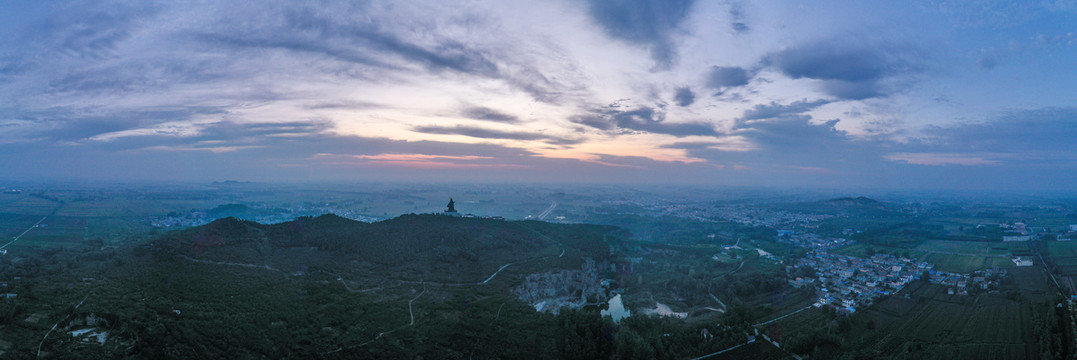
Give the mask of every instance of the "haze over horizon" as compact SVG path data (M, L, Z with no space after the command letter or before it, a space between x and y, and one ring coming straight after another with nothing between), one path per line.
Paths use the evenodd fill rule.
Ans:
M209 2L7 2L0 4L0 175L0 179L339 181L345 179L379 180L538 181L904 188L1040 189L1070 190L1077 171L1077 25L1077 1L981 1L795 2L596 0L538 2Z

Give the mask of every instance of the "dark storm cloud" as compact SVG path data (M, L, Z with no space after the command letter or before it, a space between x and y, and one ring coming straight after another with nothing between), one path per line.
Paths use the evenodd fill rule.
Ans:
M618 131L625 132L636 131L671 135L679 137L690 136L720 136L711 124L699 123L670 123L665 121L664 113L648 107L640 107L633 110L625 111L602 109L595 110L590 114L577 116L571 119L573 122L606 131Z
M689 87L681 87L676 90L674 97L675 102L680 106L685 107L689 106L695 102L696 97Z
M609 36L649 47L652 59L656 64L655 69L666 70L676 61L676 51L671 39L672 33L686 17L694 2L693 0L589 0L589 13Z
M516 116L485 107L475 106L466 108L460 113L465 117L476 120L481 120L504 123L517 123L521 120Z
M809 102L806 100L799 101L784 105L774 102L767 104L759 104L748 110L746 110L740 120L753 120L773 118L789 115L799 114L816 108L829 102L824 100L820 100Z
M794 79L807 78L825 81L823 90L830 95L844 99L862 99L887 95L879 84L886 79L915 72L916 68L905 59L904 49L898 46L856 46L837 44L833 41L788 49L771 55L764 62L773 66L784 74Z
M720 66L713 66L707 75L706 82L706 86L710 88L717 89L740 86L745 85L749 82L750 78L749 72L743 68L739 67L731 66L724 67Z
M536 140L558 145L567 145L576 144L582 141L582 139L572 139L531 132L505 131L469 126L459 125L450 127L429 125L431 126L417 126L412 128L412 131L429 134L456 135L460 135L478 138L489 139L526 140Z

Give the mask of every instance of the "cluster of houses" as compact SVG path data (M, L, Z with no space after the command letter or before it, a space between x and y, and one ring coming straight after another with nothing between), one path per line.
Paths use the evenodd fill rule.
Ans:
M1056 239L1059 241L1072 241L1073 239L1077 239L1077 224L1069 224L1065 231L1057 235Z
M1044 227L1033 227L1021 222L1015 222L1011 224L1005 223L983 223L976 226L978 228L992 227L997 226L1003 233L1002 238L1003 242L1022 242L1039 239L1053 234L1056 240L1061 241L1070 241L1077 238L1077 224L1072 224L1060 231L1056 230L1052 231Z
M842 238L825 237L812 233L796 233L790 230L777 230L778 241L791 243L796 246L814 250L832 250L856 244L854 240Z
M790 282L793 286L799 287L811 284L816 288L818 299L814 306L821 307L828 304L843 312L852 313L859 307L871 304L878 296L894 294L911 281L919 279L925 272L933 271L933 264L915 261L908 258L882 254L877 254L869 258L862 258L833 254L817 249L798 261L797 266L809 266L816 271L816 279L798 277Z
M991 290L998 289L999 283L999 279L1004 277L1008 274L1005 269L995 268L979 270L969 274L961 274L932 270L928 270L928 280L933 283L942 285L947 287L948 294L953 295L968 295L969 290L975 288L982 290Z

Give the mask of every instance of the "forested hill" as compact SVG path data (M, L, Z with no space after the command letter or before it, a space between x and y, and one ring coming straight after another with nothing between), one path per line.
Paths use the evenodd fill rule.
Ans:
M529 277L558 281L540 283L554 297L566 294L567 302L586 300L591 304L605 301L605 294L580 290L599 288L600 271L609 272L610 244L622 235L617 227L411 214L372 224L330 215L302 218L281 224L262 224L227 217L199 227L174 231L130 249L116 249L113 256L71 265L70 273L84 274L97 271L92 279L79 282L84 291L63 290L64 296L19 297L30 313L80 304L60 317L63 334L85 327L109 332L105 346L90 346L56 334L41 343L42 328L26 328L18 343L28 345L12 352L34 357L37 345L60 358L219 359L256 358L337 359L373 358L556 358L607 342L559 332L577 325L536 309L513 292ZM605 326L595 311L572 318L599 327ZM69 278L58 273L56 280Z
M204 226L170 233L160 238L147 248L159 256L177 256L206 261L265 265L287 271L308 271L312 269L359 274L394 274L444 280L478 279L505 264L558 255L565 251L601 260L608 256L608 247L602 240L607 233L616 233L618 229L610 226L553 224L528 221L522 222L423 214L409 215L374 223L359 222L333 215L300 218L290 222L266 225L232 218L220 219Z

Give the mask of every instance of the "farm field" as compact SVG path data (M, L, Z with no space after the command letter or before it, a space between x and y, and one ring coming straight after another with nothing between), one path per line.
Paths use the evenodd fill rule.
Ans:
M1004 245L993 242L972 242L937 240L927 240L914 249L924 255L920 258L935 265L937 270L961 273L965 273L988 268L1010 268L1014 267L1011 257L1011 250L1023 247L1027 250L1027 244L1008 244Z
M1000 290L976 295L950 295L945 286L918 281L910 284L898 294L880 299L877 303L847 316L835 314L833 310L811 308L768 325L760 329L777 341L787 345L797 354L813 354L813 358L837 357L855 349L859 358L976 359L1039 359L1049 344L1047 330L1041 325L1053 318L1055 312L1052 303L1058 297L1047 282L1041 269L1033 267L1008 269L1009 277L1003 280Z
M905 255L935 264L937 270L960 273L966 273L987 268L1013 268L1011 252L1015 247L1027 249L1027 245L1023 244L1014 245L1008 244L1004 246L998 243L986 242L973 242L942 240L926 240L914 248L899 248L865 244L857 244L832 251L836 254L858 257L867 257L873 253L883 253ZM1074 260L1077 266L1077 255Z
M1043 255L1049 258L1049 261L1053 263L1058 274L1065 276L1072 276L1077 275L1077 242L1069 241L1049 241L1044 243L1046 251Z
M947 295L944 287L931 284L921 284L907 289L900 294L880 302L854 317L853 329L865 329L858 334L860 343L869 344L879 353L891 353L914 349L936 354L950 354L949 358L1007 359L1034 359L1040 355L1033 336L1033 312L1042 313L1051 309L1040 303L1011 300L998 292L973 296Z
M980 256L938 253L931 253L924 258L924 260L935 265L936 270L960 273L969 273L978 270L997 267L1000 268L1011 268L1015 266L1009 256Z
M1009 256L1009 250L997 245L999 243L989 242L975 242L961 241L939 240L926 240L914 249L927 253L951 253L964 255L983 256Z
M903 257L906 253L912 257L918 258L924 254L914 248L908 248L892 247L869 244L855 244L853 245L833 250L832 249L831 253L842 255L857 257L870 257L870 252L878 253L897 254Z

